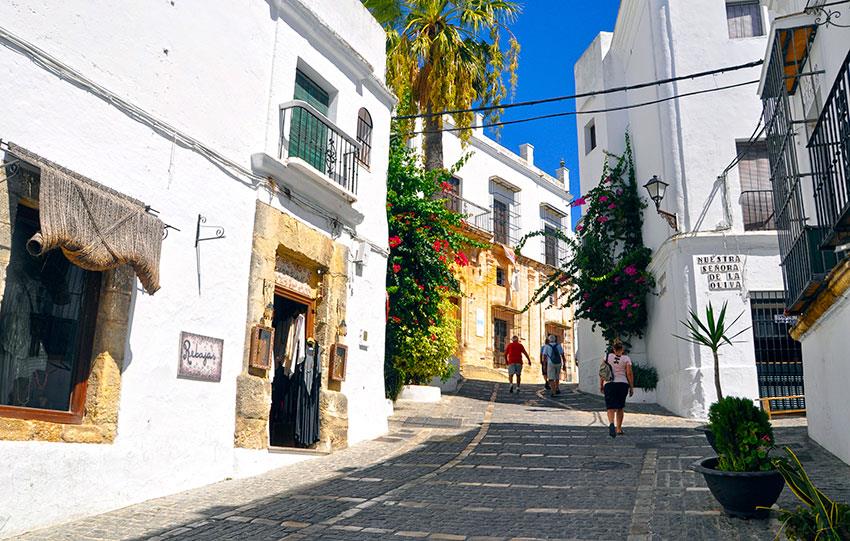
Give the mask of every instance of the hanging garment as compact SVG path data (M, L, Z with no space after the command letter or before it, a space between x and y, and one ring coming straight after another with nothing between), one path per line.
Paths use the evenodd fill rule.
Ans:
M304 362L297 365L295 374L293 378L298 384L298 395L295 428L295 441L299 446L308 447L319 441L319 406L321 382L321 347L317 344L313 343L308 345Z

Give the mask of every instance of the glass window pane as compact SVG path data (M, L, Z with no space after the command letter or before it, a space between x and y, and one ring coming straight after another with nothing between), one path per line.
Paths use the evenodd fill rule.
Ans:
M729 37L733 39L760 36L764 34L762 26L761 8L758 1L748 1L744 2L729 2L726 6Z
M36 259L25 250L26 241L38 230L38 212L18 205L11 240L11 248L0 310L0 405L15 406L69 412L71 396L80 372L78 364L89 360L82 357L87 345L82 342L86 338L84 312L95 308L87 304L87 289L92 274L71 264L58 249Z

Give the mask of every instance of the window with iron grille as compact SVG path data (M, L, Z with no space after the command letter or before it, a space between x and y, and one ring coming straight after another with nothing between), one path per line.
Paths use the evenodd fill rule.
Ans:
M451 211L461 213L463 209L461 197L461 179L455 176L452 176L446 181L450 189L444 193L446 208Z
M558 266L558 239L555 235L556 231L554 227L547 225L543 227L546 234L544 238L545 240L545 264L552 266Z
M494 338L494 366L498 367L502 367L506 366L506 360L504 355L504 351L508 342L508 338L510 331L509 323L507 319L503 319L495 316L493 320Z
M794 324L794 320L784 315L784 294L780 291L752 291L750 297L754 349L760 398L781 398L777 400L771 400L770 406L772 410L805 410L805 398L788 398L804 396L803 365L801 344L790 337L790 329Z
M742 157L738 164L741 189L740 203L742 208L744 227L745 231L770 230L775 229L773 197L772 187L770 181L770 163L768 158L766 142L762 141L757 141L750 143L740 141L737 145L737 154Z
M506 281L506 274L505 269L501 267L496 267L496 285L501 286L505 286L507 282Z
M365 108L361 108L358 115L357 140L361 144L358 160L365 166L369 168L371 156L371 151L372 131L373 125L371 115Z
M729 37L734 39L761 36L764 35L761 7L759 1L755 0L749 1L726 2L727 21Z
M498 243L508 244L509 242L510 216L508 204L500 199L494 199L493 204L493 227L494 241Z

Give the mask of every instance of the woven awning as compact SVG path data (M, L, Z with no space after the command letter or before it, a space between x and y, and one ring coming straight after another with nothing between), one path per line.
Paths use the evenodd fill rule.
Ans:
M159 289L159 266L164 223L147 211L143 203L64 168L9 142L9 153L40 168L39 211L41 230L28 241L27 249L34 257L59 247L72 263L87 270L104 271L128 264L133 268L145 290L151 295Z

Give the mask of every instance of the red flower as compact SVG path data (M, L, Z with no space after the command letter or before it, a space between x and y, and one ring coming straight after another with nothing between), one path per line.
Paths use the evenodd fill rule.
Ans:
M417 284L419 289L422 291L424 291L426 289L424 285L420 284Z
M398 264L393 264L392 267L394 273L398 273L401 269L401 266Z
M584 230L584 226L580 224L576 226L576 231L579 232L583 231Z
M602 223L604 223L610 220L607 216L600 216L598 217L597 218L597 222Z
M636 275L638 272L637 268L633 265L628 265L624 270L625 274L632 276Z
M401 319L400 318L396 316L392 316L390 319L395 323L400 323L401 321Z
M586 204L586 201L584 197L578 197L580 198L574 200L571 205L573 207L578 207Z
M435 334L432 333L430 337L431 341L436 341L437 338Z
M399 236L396 235L389 238L389 244L390 248L395 248L401 244L402 242Z
M443 181L440 185L443 192L447 193L452 191L452 186L449 182L445 181Z
M441 250L442 246L442 244L440 240L438 239L439 240L435 240L433 244L433 249L438 252Z
M599 199L600 202L603 203L607 202L609 198L607 196L603 195L604 196L600 196Z
M462 252L460 252L455 255L455 261L459 266L464 267L468 265L469 263L467 256Z

